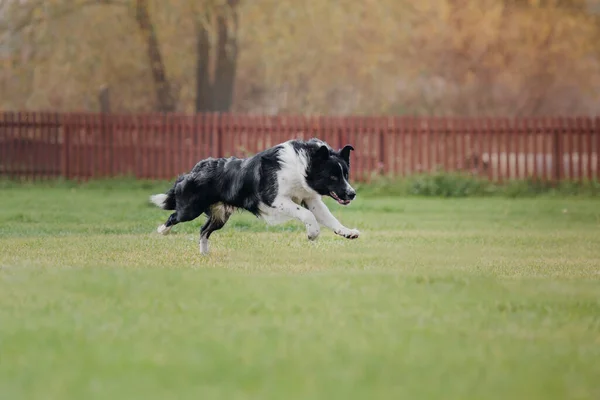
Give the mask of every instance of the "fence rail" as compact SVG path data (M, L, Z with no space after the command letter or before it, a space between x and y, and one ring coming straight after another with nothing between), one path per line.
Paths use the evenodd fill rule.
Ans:
M122 115L82 113L0 112L0 175L9 177L39 179L60 177L79 180L126 175L151 179L170 179L190 169L200 159L211 156L246 156L292 138L319 137L337 148L349 143L357 149L352 154L352 179L368 182L374 175L403 176L442 169L448 171L466 171L497 181L512 179L532 178L547 181L600 179L600 117L502 118L384 117L264 116L210 113L193 115L171 114Z

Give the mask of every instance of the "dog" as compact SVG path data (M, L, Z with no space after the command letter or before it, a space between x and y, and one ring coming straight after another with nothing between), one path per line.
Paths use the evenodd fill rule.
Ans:
M335 218L322 200L322 196L329 196L345 207L356 197L356 191L348 181L350 165L350 152L355 149L349 144L336 151L324 141L314 138L306 141L295 139L274 146L247 158L209 158L199 161L190 172L179 176L172 187L165 193L150 196L150 201L161 209L174 211L163 224L157 228L158 233L167 234L176 224L193 220L204 213L208 217L200 232L200 254L208 254L210 235L224 226L235 210L246 210L271 225L297 219L305 225L308 240L315 241L320 233L320 225L327 227L336 234L348 239L357 239L360 234L359 230L346 228Z

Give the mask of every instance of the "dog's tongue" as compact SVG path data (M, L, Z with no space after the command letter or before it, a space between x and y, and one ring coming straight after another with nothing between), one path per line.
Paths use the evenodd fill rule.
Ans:
M346 205L350 203L352 201L348 200L343 200L339 197L333 192L331 192L331 196L340 204L342 205Z

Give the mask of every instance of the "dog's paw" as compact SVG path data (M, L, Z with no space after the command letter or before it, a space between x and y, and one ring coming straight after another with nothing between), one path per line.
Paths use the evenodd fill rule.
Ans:
M320 230L317 223L317 225L307 225L307 234L308 240L312 241L316 240L320 233Z
M348 239L355 239L359 237L360 233L357 229L353 229L343 228L342 229L336 230L334 233Z
M157 229L157 232L163 235L167 235L171 229L171 227L167 227L163 224L164 225L160 225Z

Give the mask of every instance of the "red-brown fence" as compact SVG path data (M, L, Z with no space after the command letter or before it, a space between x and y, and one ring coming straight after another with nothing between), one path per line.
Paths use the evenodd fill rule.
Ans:
M353 145L351 178L365 182L376 175L403 176L442 169L448 171L460 170L475 173L496 181L511 179L533 178L543 180L571 180L600 179L600 118L516 118L366 117L261 116L226 114L209 114L187 115L175 114L109 115L85 113L69 114L25 112L0 112L0 172L2 176L38 179L58 177L83 180L97 177L130 176L153 179L169 179L189 170L198 160L210 156L246 156L289 139L319 137L337 148L349 143Z

